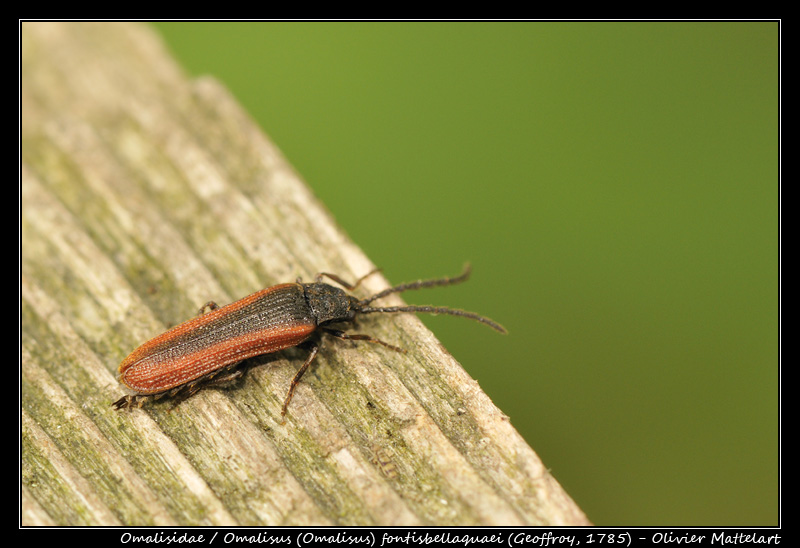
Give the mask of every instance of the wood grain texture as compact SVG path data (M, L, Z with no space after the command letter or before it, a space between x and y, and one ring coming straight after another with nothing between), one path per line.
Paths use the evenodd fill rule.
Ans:
M502 413L413 315L362 320L360 330L410 350L404 355L371 345L329 340L299 386L285 423L280 418L282 400L304 353L292 349L255 360L247 375L233 389L201 391L171 413L165 401L127 412L114 411L110 404L124 393L114 374L120 362L138 345L195 314L200 305L212 299L223 305L264 287L329 270L353 280L375 267L342 231L269 140L218 83L209 78L187 79L148 26L132 23L22 23L21 27L21 456L21 525L477 525L588 524L587 520ZM387 280L374 275L360 289L366 295L386 287Z

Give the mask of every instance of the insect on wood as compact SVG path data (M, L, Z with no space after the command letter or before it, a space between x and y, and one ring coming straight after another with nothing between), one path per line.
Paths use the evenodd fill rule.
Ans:
M281 412L284 416L298 383L319 352L323 333L340 339L376 343L395 351L406 352L400 348L365 334L347 333L342 329L362 314L383 313L427 313L460 316L481 322L502 333L507 332L500 324L478 314L448 307L411 305L401 306L370 306L373 302L389 295L417 289L451 285L463 282L469 277L470 269L468 264L461 275L455 277L416 281L391 287L361 300L338 287L322 282L325 277L350 291L355 290L365 278L378 271L374 270L351 284L333 274L319 273L313 283L286 283L266 288L221 308L210 302L201 309L201 315L177 326L147 342L132 352L119 366L119 381L134 392L119 399L112 406L117 409L139 407L146 399L174 396L177 404L206 386L230 381L242 375L241 362L249 358L300 345L310 348L308 356L291 381Z

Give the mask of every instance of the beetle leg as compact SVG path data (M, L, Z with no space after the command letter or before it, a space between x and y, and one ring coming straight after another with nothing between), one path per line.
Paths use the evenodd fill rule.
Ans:
M313 341L309 343L310 345L310 353L304 363L297 372L292 380L281 411L281 416L285 416L287 411L288 406L293 396L296 387L303 375L315 358L319 350L319 343Z
M329 328L322 328L328 333L338 338L345 340L361 340L370 342L380 344L388 348L402 353L406 353L406 350L364 334L349 334L343 331Z
M198 315L201 316L211 311L215 310L219 307L216 302L212 301L210 301L206 303L198 310Z
M238 367L242 362L240 361L233 364L215 374L199 379L191 384L180 387L169 394L174 397L174 404L169 408L168 412L174 410L179 404L188 399L202 389L227 384L232 382L239 378L244 374L244 370Z
M113 403L111 406L117 410L125 408L129 409L133 407L140 408L144 402L150 396L144 395L133 394L131 395L126 395L121 398Z
M350 283L344 280L337 275L323 272L316 274L316 282L321 282L322 278L326 277L336 282L347 289L351 291L355 289L360 285L363 280L372 275L382 270L380 268L376 268L366 274L360 278L354 283Z

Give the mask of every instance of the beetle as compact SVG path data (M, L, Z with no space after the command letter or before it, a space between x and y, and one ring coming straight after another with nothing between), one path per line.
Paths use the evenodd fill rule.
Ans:
M373 342L400 353L405 350L365 334L347 333L336 324L352 324L358 316L365 314L414 312L460 316L481 322L501 333L506 333L505 328L492 320L475 313L447 307L414 305L375 307L369 304L389 295L410 290L461 283L469 277L471 268L467 265L460 276L417 281L394 286L360 300L343 289L322 281L325 277L350 291L355 290L362 281L379 270L374 270L351 284L334 274L319 273L314 282L304 283L300 280L268 287L223 307L209 301L201 310L199 316L178 325L138 347L119 365L118 374L119 381L135 393L124 396L111 405L116 409L140 407L146 399L175 395L178 404L205 386L230 381L242 375L241 362L254 356L272 353L303 344L311 349L308 356L291 381L281 412L285 416L296 386L319 352L323 333L345 340Z

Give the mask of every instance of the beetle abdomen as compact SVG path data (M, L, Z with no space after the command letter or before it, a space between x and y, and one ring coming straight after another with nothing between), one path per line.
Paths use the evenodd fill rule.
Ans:
M290 283L264 289L240 300L183 323L142 345L129 355L119 366L119 378L125 385L141 394L157 394L193 381L231 364L258 355L270 353L300 344L314 332L317 326L308 305L301 285Z

